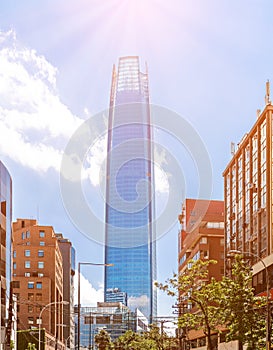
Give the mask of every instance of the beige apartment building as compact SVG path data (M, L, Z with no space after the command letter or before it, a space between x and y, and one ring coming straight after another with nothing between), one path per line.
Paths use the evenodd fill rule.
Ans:
M273 241L272 237L273 203L273 196L272 145L273 141L272 134L272 119L273 107L270 100L269 93L269 83L267 83L266 101L266 105L263 111L258 110L256 120L250 131L244 135L237 148L232 147L232 158L223 173L224 179L225 223L225 245L226 271L228 274L231 263L231 257L236 251L241 252L250 262L253 267L253 284L256 294L265 293L267 288L266 273L265 266L270 277L273 273ZM273 283L269 277L270 289Z

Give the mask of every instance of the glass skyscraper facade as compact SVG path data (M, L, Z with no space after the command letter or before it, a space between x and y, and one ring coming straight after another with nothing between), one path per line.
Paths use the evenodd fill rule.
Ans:
M147 317L151 319L156 313L156 293L153 286L156 274L155 229L153 224L154 212L154 180L152 134L150 115L148 77L147 68L145 73L140 71L139 58L135 56L119 58L118 69L113 68L108 127L108 143L106 189L105 263L111 263L115 266L105 268L105 301L107 301L107 290L116 288L127 294L128 306L132 309L138 308Z
M9 173L1 161L0 162L0 192L1 206L0 210L1 212L0 231L1 243L0 241L1 249L0 263L1 291L1 334L3 335L2 331L5 330L5 339L1 338L1 342L4 343L5 341L9 342L11 338L12 324L11 325L12 317L11 319L10 298L11 264L11 232L12 210L12 181Z

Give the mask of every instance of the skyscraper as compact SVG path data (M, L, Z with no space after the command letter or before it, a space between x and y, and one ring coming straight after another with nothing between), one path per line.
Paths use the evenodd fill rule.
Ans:
M0 344L1 349L5 340L9 345L11 338L12 327L11 300L10 286L11 276L11 231L12 209L12 181L9 172L0 160L0 183L1 219L0 226L1 240L0 244L1 252L0 260L1 264L0 275L1 300L0 305L0 331L1 333ZM6 319L8 319L8 323L6 327Z
M138 308L149 318L156 314L156 293L153 286L156 274L155 233L153 222L154 212L154 178L152 140L152 132L150 115L148 77L147 68L145 74L140 71L138 56L120 57L117 72L114 65L113 69L108 128L108 135L106 193L105 263L113 263L113 267L105 269L105 300L107 301L106 289L117 288L122 292L127 293L128 305L131 309Z

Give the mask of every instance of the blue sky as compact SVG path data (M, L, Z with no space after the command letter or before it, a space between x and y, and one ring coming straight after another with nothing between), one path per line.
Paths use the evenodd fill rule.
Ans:
M265 83L267 79L273 81L272 15L273 5L270 1L198 0L194 1L174 0L106 0L69 0L25 1L12 0L0 2L0 149L1 159L10 171L13 179L14 220L18 217L38 217L41 224L52 225L57 232L61 232L72 241L77 251L78 261L102 262L103 258L102 246L91 241L73 225L62 204L59 181L59 165L65 146L72 134L83 121L108 108L112 66L118 62L118 57L126 55L139 55L143 66L148 63L151 100L152 104L163 106L177 113L189 122L203 141L211 160L213 175L213 199L222 199L223 191L222 172L230 158L230 144L232 140L237 144L255 121L257 108L264 108ZM173 229L158 241L158 280L164 280L177 268L177 232L179 227L176 223ZM168 149L179 162L187 184L185 192L187 197L195 197L198 180L204 181L202 174L192 175L195 160L183 154L183 148L177 148L175 142L169 142L168 136L159 137L160 142L168 144ZM86 302L102 294L100 290L104 272L99 268L86 267L83 272L94 288L86 292ZM159 315L169 314L172 301L160 294ZM100 208L95 187L90 186L89 190L96 200L91 204ZM88 281L83 281L86 288L90 287ZM182 203L176 203L178 212Z

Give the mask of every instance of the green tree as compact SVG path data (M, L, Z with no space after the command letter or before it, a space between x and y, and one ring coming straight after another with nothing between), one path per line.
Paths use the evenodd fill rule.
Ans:
M35 344L30 343L29 342L26 350L37 350L35 346Z
M254 290L251 286L252 278L251 268L241 255L235 255L232 267L232 274L231 278L223 278L222 285L225 297L222 302L222 307L226 310L224 322L228 329L227 340L239 340L239 350L243 349L243 344L248 344L247 349L263 349L262 343L265 336L265 314L266 298L262 297L258 297L254 295Z
M165 348L165 344L167 336L164 331L160 332L159 327L156 327L158 326L152 324L151 326L150 324L150 329L148 332L144 333L144 338L153 342L158 350L164 350Z
M223 298L222 289L222 285L214 279L208 282L208 265L217 263L214 260L206 261L198 260L196 261L190 261L190 263L186 273L178 275L174 274L172 278L168 279L165 284L160 283L156 283L156 286L168 294L176 297L180 306L183 306L185 311L194 310L194 312L185 312L179 315L179 319L178 326L193 329L202 329L207 338L207 350L213 350L213 341L212 337L213 333L218 332L218 327L222 322L224 312L221 306Z
M121 335L114 343L114 348L117 349L129 349L131 346L133 342L137 342L139 337L139 335L131 330L128 330L125 334Z
M118 338L114 343L114 349L117 350L162 350L171 349L171 346L177 344L173 338L167 336L165 333L161 334L157 326L151 325L150 330L142 334L136 333L130 330L123 335Z
M99 333L95 335L95 342L98 347L99 350L108 350L112 349L112 344L110 336L106 330L102 329L101 329Z

